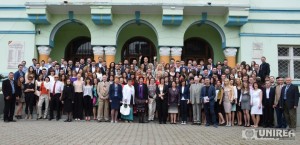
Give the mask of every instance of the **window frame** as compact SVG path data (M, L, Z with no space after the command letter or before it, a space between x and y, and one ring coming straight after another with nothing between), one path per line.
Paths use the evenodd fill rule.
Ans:
M292 78L294 80L300 81L300 78L295 78L295 74L294 61L300 61L300 56L294 56L294 53L293 48L299 48L300 46L298 45L278 45L277 49L277 53L279 48L284 47L288 48L289 54L288 56L279 56L279 54L277 54L278 58L278 62L277 60L278 66L277 64L278 68L278 76L279 74L279 60L288 60L290 62L289 65L290 70L288 70L289 72L288 71L288 76Z

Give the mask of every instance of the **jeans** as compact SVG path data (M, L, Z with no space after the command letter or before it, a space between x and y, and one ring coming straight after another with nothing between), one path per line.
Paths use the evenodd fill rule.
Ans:
M210 102L204 104L204 108L206 117L206 123L209 124L215 124L215 125L217 124L216 119L216 115L214 109L215 102L214 101L210 101Z

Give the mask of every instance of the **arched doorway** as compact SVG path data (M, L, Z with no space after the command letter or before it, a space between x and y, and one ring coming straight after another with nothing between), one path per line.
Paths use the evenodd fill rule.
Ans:
M65 59L68 60L78 61L82 58L84 59L89 58L93 59L93 51L91 45L91 39L89 37L81 36L82 37L77 37L70 41L67 46L65 50Z
M49 43L52 48L52 50L50 56L53 60L61 60L59 59L64 58L67 60L76 60L80 58L81 57L89 56L93 57L93 55L90 55L92 51L91 50L90 44L91 40L91 34L88 27L82 22L78 20L74 19L71 20L67 19L69 20L64 20L56 24L52 31L51 31ZM81 45L87 43L85 42L90 42L87 44L82 46L81 49L78 49ZM77 52L77 50L81 50Z
M139 56L148 57L148 61L152 63L154 62L154 56L156 56L156 49L154 44L148 39L144 37L134 37L130 39L126 41L126 42L123 46L121 54L122 61L124 61L126 58L131 64L134 59L139 60ZM142 57L142 62L140 63L143 63L143 59Z
M184 60L186 62L190 60L196 60L197 62L201 62L199 61L202 60L206 63L208 58L212 58L213 60L213 50L210 44L205 40L201 38L197 37L193 37L188 39L184 41L184 47L182 51L182 60Z

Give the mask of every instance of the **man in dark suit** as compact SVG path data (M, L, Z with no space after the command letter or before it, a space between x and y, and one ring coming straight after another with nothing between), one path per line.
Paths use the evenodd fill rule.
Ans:
M36 63L36 67L35 72L36 76L35 74L35 78L36 80L41 73L42 75L42 68L40 67L40 63Z
M296 120L297 116L296 111L298 106L299 98L299 91L298 86L292 84L291 82L291 78L289 77L287 78L286 79L286 86L283 87L281 91L280 101L280 105L283 107L284 111L285 118L290 129L291 128L296 129Z
M205 101L203 101L204 103L204 107L206 118L206 126L210 126L208 125L213 124L216 129L218 127L217 124L215 110L214 112L215 99L214 99L216 95L215 92L215 87L212 85L210 85L210 78L206 77L205 80L205 86L201 88L201 93L200 98Z
M139 123L147 123L144 121L146 109L146 105L148 102L148 89L147 85L142 82L144 82L144 78L142 77L139 78L139 83L135 85L135 101L137 105L137 109L139 118Z
M260 65L259 72L258 76L261 78L262 82L265 82L265 79L268 75L269 77L270 71L270 66L267 62L266 64L266 59L264 56L261 58L262 64Z
M267 87L263 89L263 100L262 98L263 110L263 127L273 127L274 116L274 112L273 105L275 97L275 88L272 88L271 85L270 81L266 81L265 83L265 87Z
M13 119L15 108L16 99L19 99L19 96L17 96L19 90L17 90L17 84L15 80L14 82L14 73L12 72L10 72L7 80L4 80L2 84L2 89L4 97L4 104L5 102L4 109L4 122L17 122L14 120Z
M100 69L102 73L102 74L106 74L106 73L108 69L106 63L105 59L102 63L102 67Z
M18 66L18 72L17 70L14 74L14 78L12 79L17 80L19 80L17 79L21 76L25 77L25 73L23 71L23 66L24 65L20 64Z

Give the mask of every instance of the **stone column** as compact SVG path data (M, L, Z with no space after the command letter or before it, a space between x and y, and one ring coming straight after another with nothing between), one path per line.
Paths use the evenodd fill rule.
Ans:
M105 54L105 59L108 67L110 64L110 63L115 61L116 49L116 48L112 46L109 46L104 48Z
M171 57L175 59L175 61L178 61L176 60L181 61L182 49L181 47L172 47L171 50Z
M236 57L237 49L235 48L227 48L223 51L225 56L228 61L228 66L231 66L229 67L234 68L236 64Z
M100 56L101 57L103 58L104 50L104 48L100 46L96 46L94 47L93 48L94 59L97 63Z
M45 62L46 63L48 63L48 59L51 51L51 48L48 46L38 46L38 49L37 47L39 54L39 61L40 63L43 59Z
M160 47L159 49L160 59L160 63L165 62L165 63L169 63L170 59L170 47Z

